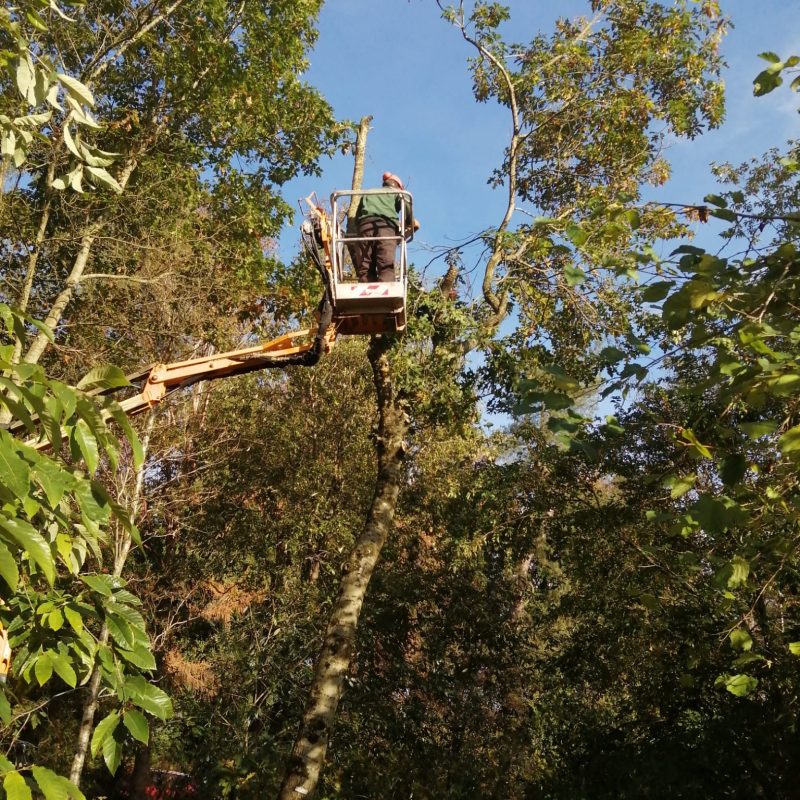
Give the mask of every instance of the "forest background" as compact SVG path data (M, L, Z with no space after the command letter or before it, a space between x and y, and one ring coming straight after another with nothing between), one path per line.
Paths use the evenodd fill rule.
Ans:
M154 0L69 3L30 0L2 8L3 324L0 454L0 614L13 650L12 674L1 696L3 789L8 798L143 797L171 771L187 775L175 790L211 797L792 797L797 763L798 549L798 176L797 144L783 142L745 166L739 145L765 126L779 138L796 112L799 59L784 38L759 48L752 74L736 58L734 100L754 91L756 122L734 101L732 119L753 126L723 137L726 13L744 34L764 26L717 3L608 0L570 4L558 22L492 3L386 3L380 20L351 3L326 6L318 71L306 72L321 3ZM367 145L367 181L387 167L411 179L427 245L416 252L406 336L344 341L314 369L294 368L192 387L131 426L105 390L125 389L124 374L145 364L224 350L306 323L321 291L311 266L280 239L299 194L349 184L357 125L339 119L338 91L364 106L343 113L375 116ZM673 153L703 152L701 133L715 129L713 167L690 182L669 183ZM438 85L446 78L442 103L410 115L411 100ZM397 14L422 32L376 31ZM465 70L428 66L457 48ZM797 12L774 5L776 29L788 29ZM491 434L482 423L487 413L510 424Z

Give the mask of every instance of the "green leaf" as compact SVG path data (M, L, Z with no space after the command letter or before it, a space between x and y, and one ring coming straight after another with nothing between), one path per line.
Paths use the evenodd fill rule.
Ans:
M68 605L64 607L63 612L71 628L78 634L79 634L83 631L84 627L83 617L77 609Z
M10 724L12 717L11 705L4 691L0 687L0 720L6 725ZM0 753L0 771L5 771L11 767L10 763Z
M77 101L68 93L65 97L66 102L70 109L73 118L75 122L82 126L90 128L94 130L100 130L102 126L100 125L88 110ZM82 145L80 150L84 151Z
M751 636L748 631L742 628L738 628L730 633L730 637L731 646L735 649L746 651L752 650L753 641Z
M125 712L123 719L124 725L135 739L145 745L147 745L149 740L149 724L145 716L135 709L131 709Z
M62 73L58 73L56 77L68 93L78 101L94 108L94 99L92 93L84 84L72 77Z
M726 529L745 524L748 519L747 513L731 498L724 496L714 497L707 494L702 494L690 509L691 516L706 532L714 534L721 533Z
M763 436L769 435L775 432L778 427L778 423L770 420L738 424L740 429L750 438L755 440Z
M658 600L654 595L648 593L644 593L639 596L639 600L648 610L655 611L660 608L660 604Z
M89 371L80 381L77 385L78 389L84 390L92 388L107 389L112 389L130 386L130 382L122 371L117 367L113 365L100 365Z
M55 671L64 682L70 687L75 688L77 684L77 676L69 658L63 653L56 653L51 658Z
M16 592L19 580L19 571L15 557L4 543L0 541L0 575L8 586L12 593Z
M568 374L560 367L556 365L545 365L541 369L551 377L556 388L566 391L576 390L580 388L579 382L574 378Z
M777 63L781 61L778 55L771 51L766 51L759 54L758 53L758 57L771 63Z
M697 474L689 474L679 478L674 478L669 482L670 490L671 488L670 494L673 499L677 499L685 494L693 488L697 479Z
M628 363L620 373L620 378L626 378L634 376L636 377L637 381L641 383L648 375L648 369L640 364L632 363Z
M99 463L99 453L97 441L86 422L81 418L72 430L72 438L82 456L85 461L90 474L94 474Z
M135 609L122 603L112 600L105 603L106 612L114 614L126 620L131 627L144 632L146 628L146 624L141 614Z
M144 710L162 720L169 718L173 714L172 703L169 697L164 691L149 683L141 676L135 676L126 680L125 687L126 695L137 705Z
M0 512L0 529L4 530L21 548L27 552L32 559L43 572L48 582L52 585L55 579L55 561L49 545L41 535L28 523L22 520L13 518L7 518Z
M120 721L119 711L113 711L97 724L92 736L90 748L92 756L96 756L100 750L106 738L112 735Z
M106 763L109 772L113 775L115 775L122 759L122 743L117 741L117 737L113 736L107 736L103 742L103 759Z
M32 769L33 776L36 781L46 800L66 800L70 798L73 800L87 800L82 792L72 783L66 778L58 775L45 767L33 766Z
M18 498L22 498L28 493L30 485L30 468L26 461L19 455L14 445L14 441L10 435L4 431L0 431L0 483L6 486Z
M691 445L690 449L694 455L704 458L712 458L712 454L708 447L700 442L699 441L693 431L689 428L682 428L679 433L683 439Z
M80 159L81 158L81 154L73 138L68 125L64 125L63 132L64 141L69 151L76 157Z
M20 58L15 73L17 87L20 93L24 98L28 99L31 94L31 90L35 82L35 73L29 55L24 58Z
M140 669L150 671L156 669L156 661L154 656L148 646L141 642L137 642L133 649L127 650L121 648L117 651L122 658Z
M114 776L120 764L122 756L122 745L113 734L106 737L102 746L103 757L109 771Z
M631 209L625 213L625 217L632 230L638 229L641 225L641 217L639 211L635 209Z
M64 410L64 419L67 420L72 416L76 408L78 396L76 391L71 387L58 381L50 381L49 385L51 390L58 400Z
M740 482L745 475L748 463L746 457L740 453L734 453L725 457L722 462L720 472L720 476L723 482L726 486L733 486Z
M782 453L791 457L796 458L800 452L800 424L786 431L778 440L778 444Z
M690 245L682 245L677 248L671 252L670 257L680 254L685 254L696 255L701 256L705 254L706 250Z
M71 188L77 192L82 194L84 192L82 184L83 174L83 165L80 164L73 168L66 177L69 181Z
M131 447L134 465L134 469L137 470L141 467L144 461L144 450L140 440L135 430L133 429L127 416L117 402L113 401L107 407L113 418L122 429Z
M642 287L640 294L641 298L644 302L659 302L667 296L675 284L674 281L657 281Z
M740 556L734 556L730 563L731 569L731 574L727 581L728 588L736 588L745 584L749 575L750 567L749 562Z
M7 773L3 781L3 785L6 795L6 800L32 800L32 793L23 776L15 770Z
M119 616L114 614L107 614L105 619L110 633L116 642L122 647L126 649L130 649L134 646L135 640L135 636L130 626L126 620Z
M736 222L738 218L737 214L735 212L728 209L715 209L710 211L710 215L716 218L731 222Z
M112 597L112 589L113 577L104 575L80 575L80 579L95 592L106 597Z
M601 363L608 366L612 366L625 358L625 352L622 350L614 346L608 346L602 349L598 355L598 357Z
M53 673L53 664L50 653L49 651L44 651L37 659L34 666L34 672L39 685L42 686L49 681Z
M579 247L585 243L588 238L588 234L580 226L573 222L566 227L565 233L568 239L577 247Z
M566 282L571 288L582 283L586 280L586 273L581 269L572 265L568 264L564 268L564 274Z
M704 201L720 208L726 208L728 204L724 197L716 194L709 194L704 197Z
M49 614L47 623L51 630L56 631L60 630L63 626L64 622L64 617L62 612L60 609L56 608Z
M762 662L766 661L765 657L761 654L749 652L746 652L734 659L733 666L738 668L739 667L756 662Z
M95 481L88 482L83 481L74 486L74 495L85 521L87 519L92 523L105 524L111 515L111 507L108 494L102 485Z
M800 642L793 642L788 644L788 649L792 654L800 656Z
M32 318L31 317L28 321L47 338L50 343L55 343L55 337L53 332L51 328L43 322Z
M99 183L111 189L120 195L123 190L122 186L119 183L105 168L86 165L86 171L95 179L95 183Z
M739 674L728 677L725 682L725 687L728 692L738 697L743 697L753 692L757 688L758 680L751 676L744 674Z
M662 317L671 330L676 330L682 327L688 322L689 316L689 295L682 289L668 296L664 302L662 309Z
M520 402L515 409L515 413L525 414L540 410L543 407L553 410L562 410L570 407L574 404L572 398L564 394L556 392L528 392Z
M66 15L60 8L56 0L49 0L49 6L52 10L56 12L59 17L64 20L70 22L74 22L75 19ZM78 3L72 3L76 5Z
M33 27L42 32L46 32L48 29L46 24L40 15L32 9L30 9L25 12L26 19Z
M782 77L776 72L772 71L768 68L760 73L753 81L754 87L754 95L758 97L766 95L783 83Z
M74 486L75 478L57 463L47 458L42 458L36 464L33 470L32 477L40 485L44 492L48 502L55 509L69 487Z

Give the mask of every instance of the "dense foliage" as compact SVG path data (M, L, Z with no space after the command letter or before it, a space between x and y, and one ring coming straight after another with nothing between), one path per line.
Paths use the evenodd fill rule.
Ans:
M126 390L122 369L219 350L284 330L317 302L320 289L307 263L278 264L272 241L290 215L279 186L349 141L350 131L301 77L320 1L134 0L74 3L25 0L0 14L3 268L0 429L0 620L11 636L13 670L0 698L3 789L8 798L145 797L167 782L203 797L258 798L278 795L298 741L348 573L370 547L382 558L365 587L334 728L326 730L327 766L311 787L319 798L788 798L797 792L798 551L800 154L795 143L746 165L716 164L720 192L673 207L644 202L642 194L670 176L661 146L666 136L694 138L724 118L719 45L727 24L716 1L596 0L585 14L521 42L504 40L509 11L497 3L442 3L442 35L461 35L467 45L476 102L495 102L511 121L511 135L492 180L508 196L504 217L486 221L481 297L460 296L458 248L450 248L440 285L423 287L412 273L408 332L395 340L344 340L318 365L193 386L131 424L104 390ZM765 52L754 93L798 90L798 59ZM714 253L689 243L689 225L726 223ZM367 537L377 503L391 507L389 535ZM496 434L480 423L486 406L514 421Z

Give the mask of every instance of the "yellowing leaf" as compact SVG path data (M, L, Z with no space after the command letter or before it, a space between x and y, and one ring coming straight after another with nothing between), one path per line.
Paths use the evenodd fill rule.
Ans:
M32 794L23 776L15 770L13 770L5 775L3 782L3 788L6 794L6 800L31 800Z
M778 444L782 453L791 457L797 457L796 454L800 453L800 424L786 431L778 440Z

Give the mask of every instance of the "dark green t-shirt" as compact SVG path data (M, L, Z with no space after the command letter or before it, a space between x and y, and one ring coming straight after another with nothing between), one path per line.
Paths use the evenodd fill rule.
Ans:
M382 217L399 226L399 214L402 197L398 194L388 194L365 195L360 199L358 209L356 213L356 220L358 221L366 217ZM410 216L408 204L406 202L405 215L406 225L410 224Z

